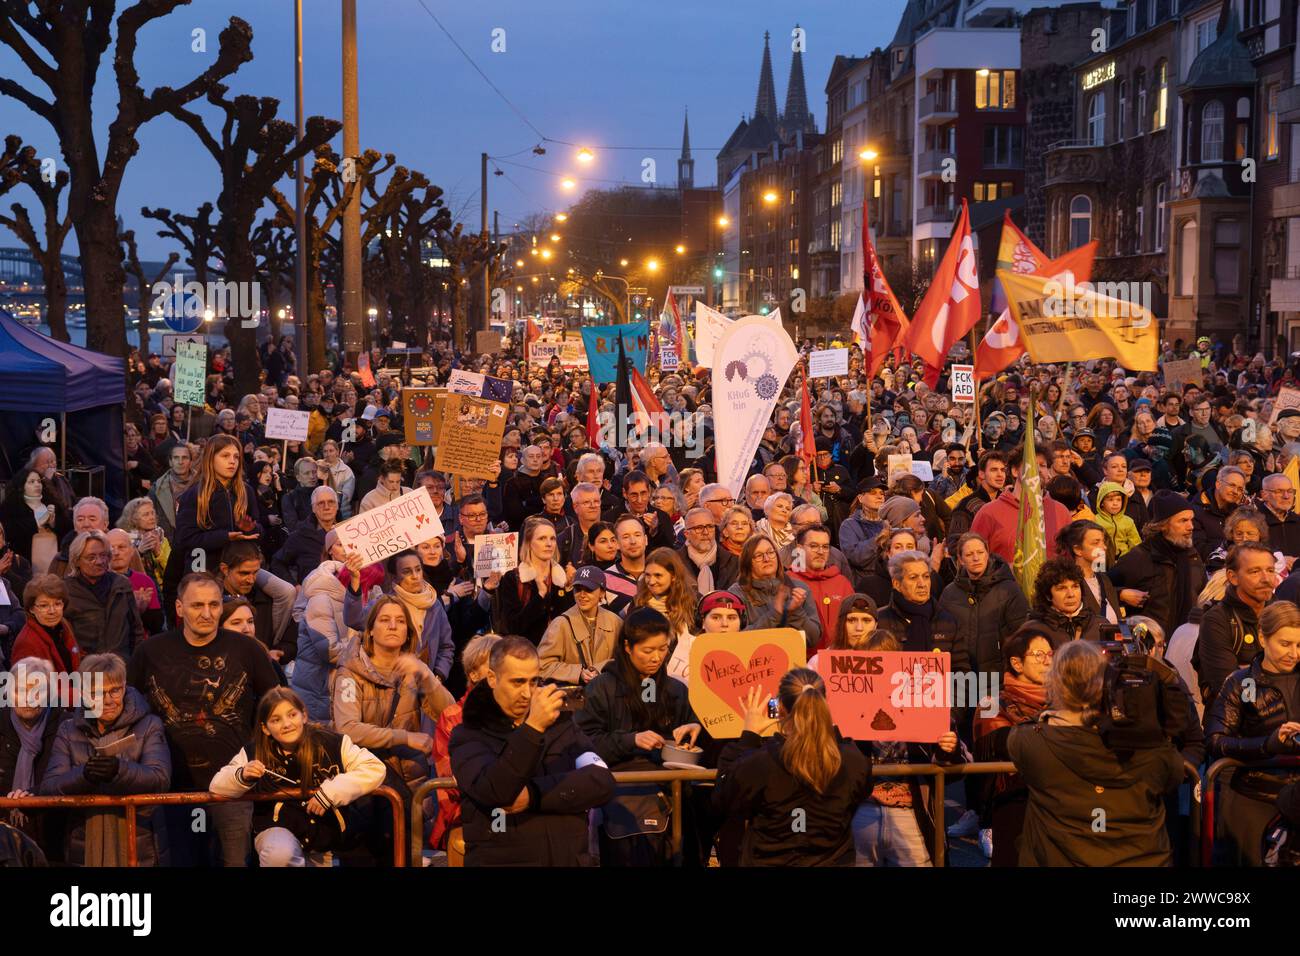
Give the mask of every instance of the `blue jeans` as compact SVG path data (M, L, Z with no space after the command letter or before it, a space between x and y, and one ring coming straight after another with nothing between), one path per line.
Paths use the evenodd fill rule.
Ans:
M856 865L861 867L894 866L932 867L930 854L912 808L884 806L871 801L860 804L851 823L856 851Z

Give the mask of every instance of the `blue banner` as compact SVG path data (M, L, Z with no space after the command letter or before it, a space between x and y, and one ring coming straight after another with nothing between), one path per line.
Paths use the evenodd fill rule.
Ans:
M645 375L648 347L649 321L642 321L628 324L590 327L583 327L581 331L591 373L598 385L615 381L618 350L618 340L621 333L626 354L638 371Z

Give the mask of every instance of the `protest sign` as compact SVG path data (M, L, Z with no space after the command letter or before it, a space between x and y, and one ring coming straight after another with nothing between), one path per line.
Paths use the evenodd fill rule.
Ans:
M269 439L303 442L308 438L310 411L305 411L277 408L270 408L267 413L265 437Z
M357 359L357 370L359 374L363 385L367 388L375 388L376 382L370 364L370 357L368 353L363 352L358 354Z
M176 345L176 353L174 393L175 401L185 405L201 406L205 405L207 346L202 342L179 341Z
M418 388L408 387L401 390L401 405L405 439L407 444L425 446L433 445L436 441L437 426L440 422L434 417L437 410L436 399L438 394L446 395L446 390L437 388Z
M623 341L623 347L627 357L640 374L645 374L649 339L649 321L581 328L581 332L591 373L597 384L607 384L615 381L620 334Z
M951 369L950 380L952 391L952 401L959 403L974 403L976 399L976 389L973 365L953 365Z
M700 634L690 646L689 665L690 669L689 698L692 709L705 730L715 738L739 738L743 728L743 701L753 687L760 686L765 698L776 696L781 678L792 668L804 666L806 662L806 642L800 633L793 628L754 629L737 633Z
M932 463L924 460L918 461L914 460L911 465L911 473L924 482L929 482L934 479Z
M933 744L950 729L949 653L935 653L833 650L824 649L817 656L817 669L825 681L829 706L834 723L844 736L859 740L902 741Z
M1162 362L1161 367L1164 377L1166 390L1181 396L1185 385L1191 383L1201 387L1203 380L1203 371L1199 359L1194 358L1181 360Z
M809 378L819 378L847 375L848 371L849 350L845 348L835 348L837 349L816 350L809 354Z
M497 472L502 437L505 429L507 405L473 396L449 394L445 400L434 468L444 472L474 478L494 478Z
M898 475L912 474L913 458L910 454L889 454L887 462L887 484L892 484Z
M162 336L163 344L162 357L167 358L174 358L176 354L176 345L181 342L190 342L198 344L206 344L206 338L204 334L165 333Z
M699 365L707 368L712 367L715 347L727 329L732 323L731 319L701 302L697 301L695 305L695 343L696 361Z
M476 353L483 355L500 351L502 342L502 333L491 331L476 331Z
M446 385L448 391L454 393L481 396L485 377L482 373L473 372L462 369L453 369Z
M371 509L336 525L339 540L348 553L360 553L366 565L374 564L402 551L414 548L417 544L444 533L442 524L435 510L427 489L423 486L388 503Z
M473 538L474 552L474 578L484 579L495 572L505 573L518 567L518 534L514 532L503 533L481 534Z
M1270 419L1270 425L1275 424L1281 412L1290 409L1300 408L1300 389L1282 387L1275 398Z
M716 431L716 465L718 480L738 499L773 409L799 356L785 328L758 315L732 322L718 342L714 351L712 396L715 421L727 423Z

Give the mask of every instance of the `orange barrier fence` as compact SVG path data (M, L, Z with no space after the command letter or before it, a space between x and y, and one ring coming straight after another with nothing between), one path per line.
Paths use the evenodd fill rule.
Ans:
M74 810L93 808L124 808L126 816L127 866L138 866L138 840L137 809L141 807L202 805L228 802L282 800L303 800L301 790L287 790L273 793L248 795L236 798L218 797L206 792L164 793L128 795L36 796L16 798L0 797L0 811L11 809L49 809L56 808ZM406 867L406 815L402 797L390 787L381 786L370 794L388 801L393 814L393 842L394 866Z

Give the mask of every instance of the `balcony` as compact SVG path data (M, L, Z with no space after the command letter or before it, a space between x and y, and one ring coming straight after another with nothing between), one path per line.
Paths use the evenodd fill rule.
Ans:
M946 206L926 206L918 209L916 220L916 226L928 223L936 223L951 224L955 218L956 212L955 208L950 208Z
M1300 84L1279 91L1277 105L1278 123L1289 123L1300 122Z
M920 99L917 106L918 120L921 125L942 125L957 120L958 112L946 93L931 93Z
M1045 186L1079 183L1100 183L1106 181L1109 166L1107 147L1082 140L1070 140L1053 143L1045 151Z
M918 178L940 180L943 174L945 161L953 158L947 150L929 150L918 155Z
M1289 183L1273 187L1272 195L1272 217L1277 218L1287 218L1300 215L1300 183Z

